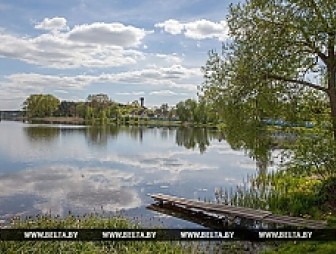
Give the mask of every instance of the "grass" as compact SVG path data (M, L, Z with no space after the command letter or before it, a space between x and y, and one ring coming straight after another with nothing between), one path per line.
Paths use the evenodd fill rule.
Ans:
M190 253L192 246L183 246L176 243L169 242L149 241L144 242L140 241L96 241L92 242L74 241L16 241L4 241L0 243L0 253L13 254L22 253L20 254L31 253L91 253L138 253ZM140 227L136 224L130 224L125 218L119 217L103 218L96 215L84 216L79 218L70 215L67 217L62 219L49 216L41 216L24 220L14 220L10 228L21 229L91 229L95 228L104 229L135 229Z
M126 254L130 253L143 254L161 253L174 254L192 254L211 253L215 254L224 253L236 254L241 253L246 253L244 249L246 248L242 243L238 242L227 243L218 241L219 242L200 241L194 242L184 241L45 241L0 241L0 253L13 254L39 253L58 254L76 253L99 254L103 253L114 254ZM10 228L17 229L23 229L27 230L32 229L137 229L141 228L139 224L132 224L125 218L120 215L108 218L97 215L91 215L76 217L70 215L64 218L54 217L47 215L31 218L27 218L23 220L19 218L13 220Z

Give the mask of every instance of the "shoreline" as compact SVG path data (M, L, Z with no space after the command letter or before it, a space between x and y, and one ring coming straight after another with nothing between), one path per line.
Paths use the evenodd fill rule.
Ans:
M85 120L83 118L75 117L47 117L43 118L34 118L28 119L30 118L24 118L24 120L29 121L38 121L50 123L62 123L77 124L81 124L85 123Z
M196 124L184 122L169 120L152 120L154 119L146 120L133 120L133 119L126 121L121 120L117 121L111 119L107 119L101 123L100 119L86 120L84 118L76 117L52 117L38 118L34 118L20 117L22 118L11 119L14 120L21 121L36 122L40 122L50 124L58 123L78 125L95 125L99 126L110 125L120 125L141 126L174 127L190 127L211 128L218 129L218 126L214 124Z

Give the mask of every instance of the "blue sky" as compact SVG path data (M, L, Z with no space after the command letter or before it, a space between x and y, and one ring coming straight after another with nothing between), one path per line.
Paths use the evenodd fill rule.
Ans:
M144 97L146 106L158 106L165 102L171 106L182 100L189 98L196 98L197 88L202 82L201 66L206 62L209 49L221 49L221 43L229 37L226 21L229 5L238 1L198 0L149 0L133 1L99 0L95 1L83 0L60 1L50 0L33 0L9 1L0 0L0 91L0 110L19 109L23 101L32 93L50 93L63 100L85 100L89 94L106 93L112 100L125 103Z

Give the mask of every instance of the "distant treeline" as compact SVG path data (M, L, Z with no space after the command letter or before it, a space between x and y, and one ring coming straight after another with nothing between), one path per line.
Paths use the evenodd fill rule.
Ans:
M175 105L170 107L166 102L158 107L148 108L141 106L138 100L132 102L127 104L123 104L113 101L105 94L99 94L89 95L85 101L76 102L72 101L61 101L55 96L48 94L32 94L23 102L23 110L25 111L26 117L31 118L60 117L75 117L93 121L97 120L103 123L113 121L145 120L144 121L156 119L160 120L179 121L183 123L187 122L201 124L208 124L206 123L217 124L219 121L219 115L215 108L205 101L189 99L179 102Z

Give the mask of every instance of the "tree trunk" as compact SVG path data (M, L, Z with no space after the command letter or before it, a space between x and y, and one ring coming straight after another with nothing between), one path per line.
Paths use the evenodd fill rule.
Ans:
M330 99L331 113L333 132L335 142L336 140L336 93L335 89L331 89L328 91L329 99Z
M330 101L332 123L333 127L334 140L336 141L336 76L335 78L336 70L334 63L333 65L328 68L328 93Z
M335 35L333 31L332 33L328 33L328 58L326 62L327 63L328 87L328 93L330 101L331 113L332 122L333 128L334 141L336 141L336 76L335 78L336 70L335 47Z

